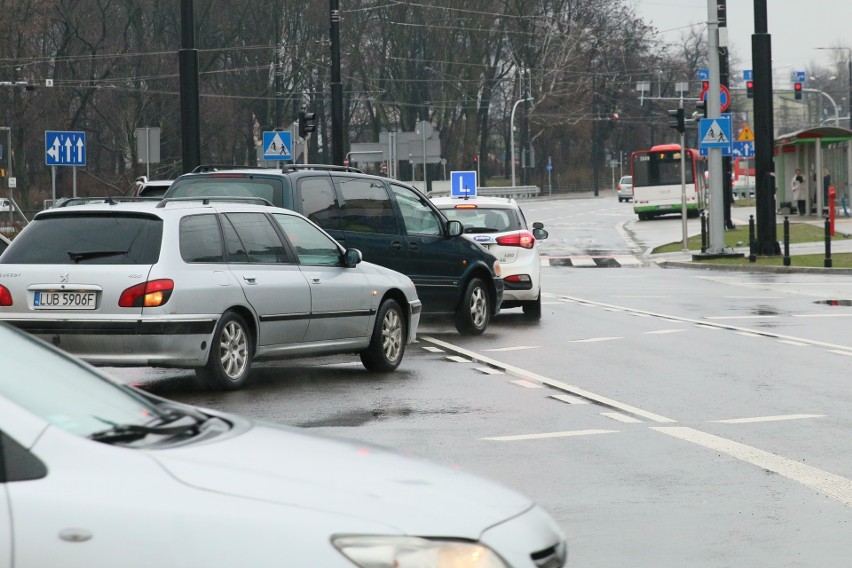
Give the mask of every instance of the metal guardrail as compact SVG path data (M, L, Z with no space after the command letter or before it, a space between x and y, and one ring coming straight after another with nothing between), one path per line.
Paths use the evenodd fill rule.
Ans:
M540 195L542 190L537 186L516 186L512 187L477 187L477 195L481 195L517 199L524 199L536 197ZM440 187L438 184L433 184L433 189L429 196L443 196L451 194L449 188Z

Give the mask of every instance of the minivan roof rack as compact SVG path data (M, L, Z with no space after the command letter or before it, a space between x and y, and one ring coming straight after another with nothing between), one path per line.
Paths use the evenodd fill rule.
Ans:
M344 171L342 172L359 173L364 173L361 169L348 166L342 166L323 164L284 164L280 167L282 172L290 171L307 170Z
M191 173L200 173L240 169L255 170L272 170L270 168L259 166L239 165L209 164L200 165L193 169Z
M235 203L254 204L268 206L273 206L273 204L264 198L251 196L192 196L188 197L176 197L161 199L156 208L165 208L168 203L183 202L201 202L203 205L207 205L211 202L228 202Z
M73 197L57 200L53 207L58 208L96 203L107 203L112 204L134 202L157 202L161 199L157 197L129 196L89 196L87 197Z

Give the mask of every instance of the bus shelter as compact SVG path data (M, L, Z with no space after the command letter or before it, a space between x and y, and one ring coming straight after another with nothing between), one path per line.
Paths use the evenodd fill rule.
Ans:
M828 209L828 188L834 186L839 204L843 204L845 214L852 190L850 182L850 172L852 172L852 130L833 126L819 126L781 135L776 138L774 146L777 202L785 201L795 203L792 195L791 182L797 168L801 169L807 181L808 196L808 212L821 214Z

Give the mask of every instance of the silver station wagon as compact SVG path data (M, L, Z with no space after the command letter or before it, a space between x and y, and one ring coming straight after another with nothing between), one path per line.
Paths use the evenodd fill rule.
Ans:
M41 211L0 257L0 318L96 365L195 368L199 376L213 386L232 390L245 385L253 361L356 352L367 370L386 373L399 367L406 345L415 339L422 306L411 279L397 272L363 261L358 249L344 249L324 231L296 212L233 198L191 198L139 203L109 202Z

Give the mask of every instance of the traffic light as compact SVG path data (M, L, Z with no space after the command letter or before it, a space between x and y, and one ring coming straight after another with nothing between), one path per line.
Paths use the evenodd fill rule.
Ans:
M478 155L474 155L473 158L473 167L475 168L477 167L479 162L479 158Z
M754 82L753 80L750 80L746 81L746 90L747 98L751 99L754 98Z
M794 92L795 100L802 100L803 92L803 85L801 82L798 82L794 83Z
M698 116L705 118L707 117L707 105L706 100L699 100L696 104L696 108L698 112Z
M668 122L669 126L676 129L679 133L683 134L685 130L684 108L679 108L674 110L668 110L667 112L669 116L673 119Z
M316 131L316 113L310 112L300 111L299 116L299 136L303 138L309 133Z

